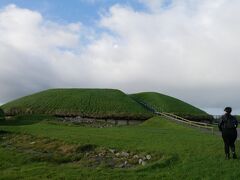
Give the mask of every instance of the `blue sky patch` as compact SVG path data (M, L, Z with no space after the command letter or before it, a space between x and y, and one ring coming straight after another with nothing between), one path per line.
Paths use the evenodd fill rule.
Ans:
M145 5L136 0L121 0L123 1L115 0L110 0L106 1L102 0L70 0L72 1L64 0L0 0L0 7L2 8L10 4L14 4L21 8L25 8L37 11L41 13L44 17L50 20L61 23L67 23L80 22L87 26L93 26L100 18L100 13L108 10L112 6L116 4L124 5L125 6L129 6L135 10L139 11L143 11L146 9Z

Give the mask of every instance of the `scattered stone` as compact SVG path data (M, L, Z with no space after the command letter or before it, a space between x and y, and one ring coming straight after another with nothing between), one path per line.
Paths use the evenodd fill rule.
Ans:
M98 128L103 128L112 127L114 126L113 122L106 120L103 119L89 118L78 116L76 117L67 117L59 118L59 121L65 123L72 123L78 125L84 126L88 126Z
M142 165L145 166L146 164L146 162L144 161L142 161Z
M101 152L97 155L100 156L105 156L105 153L103 152Z
M124 168L125 166L125 164L121 164L120 163L119 168Z
M54 141L49 139L43 138L33 139L31 136L25 135L23 137L15 136L11 138L11 144L14 148L15 142L22 142L22 146L28 148L22 148L22 150L26 149L30 149L37 161L51 161L59 163L76 162L82 163L89 167L94 167L98 168L98 166L104 166L112 168L124 168L126 169L137 166L143 166L156 159L146 152L144 152L137 154L137 152L128 151L127 149L120 151L118 149L102 147L99 147L93 144L77 145L69 145L63 142L59 141ZM9 139L9 137L5 135L3 136L0 135L0 139L3 138ZM50 155L57 153L57 158L50 156ZM47 145L45 146L51 148L46 148L41 144ZM7 140L2 140L0 143L1 146L1 142L5 142ZM33 146L29 146L29 144L36 144Z
M151 158L151 155L147 155L146 158L148 160L152 159Z
M115 153L115 149L109 149L109 152L114 153Z
M134 159L138 159L140 157L138 155L134 155L133 157Z
M130 154L126 152L122 152L121 155L124 157L128 157L129 155Z

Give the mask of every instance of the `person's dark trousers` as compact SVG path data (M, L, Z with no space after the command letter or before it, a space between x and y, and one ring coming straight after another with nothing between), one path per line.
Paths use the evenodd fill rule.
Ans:
M229 148L231 148L231 150L233 154L233 158L236 158L235 149L235 142L237 138L237 133L236 129L223 129L222 133L222 137L224 141L225 149L226 158L229 158L230 156Z

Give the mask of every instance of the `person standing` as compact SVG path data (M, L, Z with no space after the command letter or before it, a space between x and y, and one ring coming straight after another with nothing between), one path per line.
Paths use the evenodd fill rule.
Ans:
M229 148L231 148L232 156L233 159L235 159L237 158L235 150L235 142L237 138L237 129L236 129L238 125L238 121L237 121L236 117L235 117L231 115L232 109L231 107L227 107L224 109L225 113L221 118L221 119L218 125L219 129L222 133L222 137L224 142L224 147L226 158L226 159L230 159L230 155Z

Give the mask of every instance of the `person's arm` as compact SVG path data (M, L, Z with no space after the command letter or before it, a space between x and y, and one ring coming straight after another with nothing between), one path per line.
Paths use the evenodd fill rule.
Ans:
M234 123L236 129L238 126L238 122L236 117L234 115Z
M222 131L223 120L222 116L221 118L218 125L219 131Z

